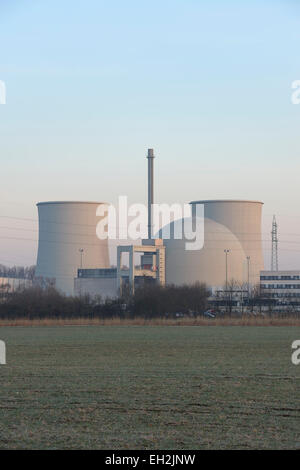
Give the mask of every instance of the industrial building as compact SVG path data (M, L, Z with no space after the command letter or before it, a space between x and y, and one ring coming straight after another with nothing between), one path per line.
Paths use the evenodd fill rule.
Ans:
M261 271L260 278L260 290L261 296L267 299L273 300L279 303L284 302L300 304L300 271L292 270L283 271L281 270L275 270L271 271Z
M118 295L118 291L117 268L108 268L106 269L78 269L78 274L74 281L74 294L77 296L88 294L94 298L99 297L104 300L107 298L114 298Z
M78 269L83 267L83 265L91 269L110 268L108 245L108 241L99 239L96 234L96 230L97 224L102 218L96 215L97 208L104 203L98 202L68 202L59 201L37 203L39 219L39 240L36 273L36 278L54 279L57 289L69 295L74 295L74 280L77 276Z
M122 290L123 283L129 284L134 292L136 280L138 278L143 282L155 282L161 285L165 285L165 247L162 239L157 239L153 240L143 240L142 245L120 246L118 248L117 258L118 262L117 266L117 271L118 289ZM129 253L129 269L124 269L122 261L122 253ZM134 263L135 255L137 253L142 253L141 263L141 267L136 267Z
M147 283L158 283L165 286L165 248L161 240L144 240L142 245L117 246L117 268L103 269L79 269L77 278L75 278L74 291L76 295L82 295L87 293L94 297L100 297L103 301L107 298L115 298L122 289L124 285L129 286L134 293L135 287ZM129 267L122 262L122 254L129 253ZM141 266L135 266L135 254L141 254Z
M113 269L110 264L107 240L97 239L96 228L100 217L96 215L98 206L106 203L88 202L48 202L38 203L39 221L39 243L36 276L55 280L56 287L67 294L82 295L86 293L104 298L117 296L124 284L130 285L133 291L135 286L147 282L176 285L203 282L215 289L222 288L231 278L238 282L254 285L260 282L260 271L264 269L261 239L262 202L256 201L228 200L200 200L190 202L192 210L198 205L204 206L204 245L202 249L189 251L185 249L186 238L178 239L172 236L164 240L163 231L158 233L156 238L153 233L152 217L154 177L153 172L154 153L150 148L147 155L148 163L148 238L141 241L141 245L121 245L117 247L117 267ZM125 267L121 260L124 253L129 253L129 265ZM140 266L135 265L135 253L141 253ZM174 233L174 225L178 221L170 223L170 234Z
M263 257L261 239L262 202L254 201L218 200L202 200L190 202L192 206L199 204L204 204L204 245L201 250L191 251L185 250L186 239L177 239L163 240L166 247L166 283L179 285L184 283L205 282L210 286L217 288L223 288L226 282L232 279L240 283L249 283L253 285L259 283L260 272L263 268ZM175 232L172 227L171 233Z

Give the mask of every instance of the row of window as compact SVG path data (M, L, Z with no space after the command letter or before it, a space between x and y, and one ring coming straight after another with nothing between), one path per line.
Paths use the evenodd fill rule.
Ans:
M259 279L264 280L300 280L300 276L298 275L290 276L286 275L278 276L263 276L263 275L259 277L261 278Z
M117 269L115 268L108 268L106 269L101 268L97 269L78 269L78 277L83 278L111 278L112 276L114 279L117 275Z
M300 298L300 293L276 293L272 294L272 297L277 298Z
M261 288L264 289L295 289L300 290L300 285L294 284L261 284Z

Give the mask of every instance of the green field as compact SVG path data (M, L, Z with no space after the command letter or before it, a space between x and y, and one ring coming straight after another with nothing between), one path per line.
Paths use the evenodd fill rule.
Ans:
M291 364L291 342L300 338L300 327L203 327L99 326L69 327L0 327L0 338L7 343L7 366L0 366L0 448L55 449L213 449L259 449L300 448L300 367Z

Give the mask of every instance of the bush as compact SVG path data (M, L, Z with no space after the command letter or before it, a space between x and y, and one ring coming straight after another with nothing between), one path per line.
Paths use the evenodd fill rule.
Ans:
M207 300L209 293L205 285L197 283L198 284L190 285L176 286L172 285L168 286L148 285L138 288L132 298L131 308L133 316L151 318L165 316L173 316L177 313L198 315L204 311L207 307Z
M88 295L79 297L72 297L61 294L52 285L45 288L39 287L33 287L29 289L17 291L4 297L0 303L0 319L12 319L25 318L32 319L55 318L75 318L86 317L99 318L130 317L153 318L174 315L178 312L197 315L204 311L207 307L207 298L209 294L204 284L196 284L189 286L170 286L146 285L137 289L134 295L126 295L126 298L108 299L103 303L99 303L99 299L91 299Z
M89 297L68 297L60 293L52 287L44 289L40 287L34 287L18 291L13 293L6 297L4 301L0 305L0 318L5 319L10 318L26 318L30 319L41 318L73 318L88 315L91 310L92 304Z

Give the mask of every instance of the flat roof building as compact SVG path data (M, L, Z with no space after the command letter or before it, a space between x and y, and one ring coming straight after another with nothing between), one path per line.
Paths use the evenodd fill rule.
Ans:
M280 271L261 271L260 276L260 285L261 295L264 297L281 301L300 303L300 270L282 270Z

